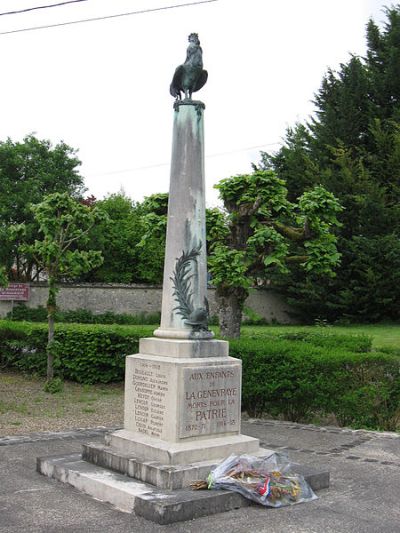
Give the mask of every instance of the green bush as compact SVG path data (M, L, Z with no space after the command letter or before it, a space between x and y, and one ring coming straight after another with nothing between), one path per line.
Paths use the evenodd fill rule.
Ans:
M55 359L54 365L57 376L66 379L89 384L98 382L105 383L123 380L124 374L125 356L138 352L140 337L151 336L154 327L148 326L141 326L57 324L56 328L54 345ZM25 322L0 321L0 359L2 367L13 367L29 373L35 372L41 375L46 375L46 365L47 325Z
M317 345L315 335L310 338L313 342L273 338L242 339L230 343L230 354L242 360L243 370L242 408L256 416L266 412L273 416L283 416L286 420L299 421L311 421L316 414L324 416L334 414L341 425L390 430L395 430L400 420L400 358L396 355L372 351L360 353L360 349L367 340L348 337L352 349L344 348L345 340L340 336L330 335L326 344Z
M301 345L308 344L328 350L342 348L340 349L359 353L372 351L372 337L364 334L349 335L333 333L328 327L322 331L305 331L269 332L268 327L245 327L242 332L242 339L267 339L271 341L278 340L296 341Z
M117 314L112 312L108 312L96 314L86 309L77 309L79 310L57 311L55 317L56 322L69 323L94 324L115 324L140 325L159 324L160 320L160 313L139 313L134 315L126 314ZM18 304L7 315L7 320L20 321L43 322L47 321L47 310L41 306L37 308L30 308L23 304Z
M249 307L245 306L243 310L243 325L266 325L267 323L266 319Z
M142 312L134 315L126 314L118 314L110 311L96 314L89 310L83 309L76 310L62 311L57 311L55 315L56 322L61 323L101 324L143 325L148 325L152 324L156 325L160 324L161 312L148 313ZM7 320L37 322L47 322L47 310L42 306L35 308L29 308L23 303L19 303L6 316ZM266 320L249 308L245 308L243 323L246 325L266 325ZM218 325L219 321L217 315L212 315L209 320L209 325Z
M47 311L42 305L37 308L31 308L27 307L24 303L20 303L13 307L12 311L8 312L6 318L8 320L22 321L43 322L47 322Z
M45 382L44 389L44 391L53 394L55 394L63 391L64 385L62 378L58 378L57 377Z

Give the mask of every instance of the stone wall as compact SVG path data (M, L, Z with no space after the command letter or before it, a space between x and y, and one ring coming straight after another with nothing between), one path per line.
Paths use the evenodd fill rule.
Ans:
M137 285L101 284L63 284L60 288L57 298L57 302L59 310L70 310L85 309L99 314L109 311L119 314L123 313L132 314L160 312L161 308L162 287L158 286ZM295 322L290 316L290 308L285 302L282 296L271 289L253 289L245 305L270 322L287 323ZM30 291L30 300L26 302L27 307L34 308L41 306L45 307L48 289L46 283L32 283ZM211 316L217 314L217 309L215 301L215 289L208 289ZM12 307L12 302L0 301L0 317L5 317Z

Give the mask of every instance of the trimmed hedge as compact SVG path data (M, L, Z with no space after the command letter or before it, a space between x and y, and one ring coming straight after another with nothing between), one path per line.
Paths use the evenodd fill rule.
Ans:
M54 345L55 357L54 368L57 375L69 380L90 384L98 382L105 383L124 380L125 356L138 352L140 338L153 335L154 326L87 325L77 324L57 324L56 328ZM46 350L47 340L47 324L39 323L0 321L0 359L2 367L9 366L31 373L35 372L41 375L45 375L47 362Z
M105 324L144 325L154 324L158 325L160 321L161 312L151 313L139 313L134 315L123 313L118 314L109 311L104 313L94 313L89 310L83 309L76 310L56 311L55 318L57 323ZM35 308L29 308L23 303L19 303L7 315L8 320L18 321L47 322L47 310L42 306Z
M274 416L283 416L286 420L299 421L309 421L314 419L316 415L323 416L334 414L340 425L389 430L397 430L400 420L400 357L394 354L378 352L360 352L361 346L365 345L365 338L351 338L352 350L342 348L349 342L343 336L329 335L321 339L321 344L317 346L314 334L307 343L305 338L301 342L275 338L263 338L234 341L230 342L230 354L242 360L243 372L242 408L255 416L266 412Z
M335 415L339 424L377 429L397 430L400 420L400 358L398 354L371 351L371 339L366 336L352 336L310 332L276 334L268 334L267 327L254 332L250 331L239 340L230 342L230 355L241 359L243 363L242 407L255 417L264 413L294 421L312 421L317 416ZM82 383L108 382L124 380L124 360L126 355L138 353L139 338L151 336L155 326L140 326L57 324L55 338L56 357L55 366L57 376ZM0 321L0 363L2 367L12 367L27 372L46 373L47 324Z
M335 350L340 349L356 353L369 352L372 350L372 337L364 334L351 334L347 335L334 333L331 329L326 329L322 331L306 331L284 332L274 333L269 331L267 327L244 327L243 329L241 341L248 339L261 339L271 341L278 341L282 340L295 341L301 345L306 344L310 344L317 347L322 347L326 350Z

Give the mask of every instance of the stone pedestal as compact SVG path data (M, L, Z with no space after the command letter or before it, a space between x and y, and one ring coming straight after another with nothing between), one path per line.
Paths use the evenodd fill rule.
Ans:
M228 356L228 343L223 341L176 340L151 338L141 340L139 354L128 357L126 362L124 430L117 432L110 436L109 444L115 449L147 460L156 461L166 465L189 464L205 460L209 461L223 458L232 453L254 453L259 451L258 439L240 436L241 377L241 361Z
M126 366L125 409L124 426L126 430L138 433L144 437L160 439L173 443L179 443L206 438L212 435L237 434L240 429L241 366L239 361L229 357L177 358L143 354L127 357Z
M105 448L88 444L84 449L84 459L104 467L108 467L146 482L150 482L161 488L181 488L188 485L201 474L206 476L212 465L233 453L264 454L270 454L271 450L261 450L257 439L240 434L241 394L241 361L228 356L228 345L227 341L147 338L140 341L140 353L126 358L124 428L107 436Z

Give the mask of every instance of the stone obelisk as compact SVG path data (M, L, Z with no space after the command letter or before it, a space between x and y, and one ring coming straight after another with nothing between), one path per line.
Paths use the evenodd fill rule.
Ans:
M204 124L203 119L204 103L191 101L177 101L174 106L174 120L167 232L163 287L161 326L153 335L163 338L198 338L209 338L213 335L207 330L207 274L206 251L205 212L204 147Z
M207 73L202 66L202 52L197 34L191 34L185 63L176 69L170 91L175 98L173 140L161 322L153 337L140 340L139 353L126 357L124 429L115 432L108 437L108 451L87 447L85 458L103 462L129 474L129 465L125 467L126 457L135 457L134 477L168 488L177 488L187 485L203 463L206 473L210 461L215 462L233 453L261 453L258 440L240 434L241 381L241 361L230 357L228 342L214 339L208 325L207 275L205 221L204 152L204 104L191 98L192 92L201 88L207 80ZM181 92L185 92L185 98L181 100Z

